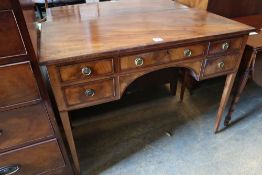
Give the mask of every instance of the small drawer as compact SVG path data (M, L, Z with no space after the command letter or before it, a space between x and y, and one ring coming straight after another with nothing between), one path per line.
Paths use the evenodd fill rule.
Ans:
M29 62L22 62L24 63L12 64L8 65L0 66L0 83L1 81L0 88L0 108L3 108L7 106L11 106L16 104L23 103L40 99L38 88Z
M157 51L153 52L143 53L135 55L122 57L120 59L120 69L123 71L138 68L144 67L157 64L165 63L170 61L170 55L169 55L167 50L160 50L162 51Z
M102 76L103 75L107 75L113 73L113 59L109 59L107 60L102 60L89 62L76 64L68 65L59 67L59 71L61 79L62 82L69 81L79 80L84 79L88 79L94 77Z
M184 58L188 58L195 57L205 56L206 51L207 47L207 44L198 44L189 46L181 47L170 49L168 51L171 57L171 60L176 60Z
M101 100L113 97L115 96L115 91L114 80L112 77L111 79L101 80L102 81L97 81L86 83L70 86L64 87L64 92L66 101L68 105L75 105L83 103L86 103L94 101Z
M0 155L0 174L12 174L31 175L35 175L42 174L53 171L53 170L64 167L65 165L60 149L56 140L54 138L53 140L34 145L20 149L15 150L1 154Z
M217 58L210 59L206 59L205 62L203 73L203 77L216 76L216 74L220 75L223 72L227 73L229 71L233 71L237 64L238 63L238 59L239 55L227 55L229 56L225 56Z
M242 48L243 38L232 38L234 39L230 39L219 41L215 41L210 43L209 51L208 53L209 55L225 53L229 51L234 51L238 50Z
M32 105L25 107L15 109L2 112L0 116L0 151L4 149L23 144L30 143L30 142L45 138L53 135L53 131L43 104L35 104L37 105Z

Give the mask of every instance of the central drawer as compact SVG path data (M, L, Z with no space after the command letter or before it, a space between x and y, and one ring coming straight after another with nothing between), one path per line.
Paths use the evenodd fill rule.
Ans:
M207 48L207 44L195 44L197 45L193 45L182 47L181 47L170 49L168 51L171 57L171 60L176 60L186 58L198 57L205 56L205 55Z
M138 68L164 63L166 63L170 61L170 55L169 55L167 50L160 50L162 51L151 52L138 54L136 55L127 56L120 58L120 69L124 71L124 70L128 70Z
M18 145L24 144L51 136L53 135L53 131L43 104L37 104L33 105L3 112L1 113L0 118L0 151L6 148Z
M64 167L65 165L60 149L56 140L55 139L50 141L39 143L41 144L36 144L32 146L0 154L0 174L9 174L30 175L36 175L43 174L56 169Z
M190 58L204 56L206 52L207 48L207 44L196 44L194 45L186 46L174 48L166 50L162 50L158 51L143 53L129 56L121 57L120 60L120 69L123 71L150 66L167 63L174 61L176 61L182 59L188 59Z
M85 83L69 86L64 87L64 89L63 89L66 101L69 106L74 105L96 101L114 97L115 95L115 85L114 80L115 79L112 78L108 79L96 81Z

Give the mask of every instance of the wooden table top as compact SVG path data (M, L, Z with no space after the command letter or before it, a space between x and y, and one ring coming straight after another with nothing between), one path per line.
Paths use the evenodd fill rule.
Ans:
M51 22L63 21L76 20L80 21L94 19L105 16L110 16L119 15L127 13L142 13L151 11L155 11L173 9L188 8L188 7L170 0L132 0L132 4L129 0L122 0L118 1L108 1L97 3L91 3L75 5L64 6L53 8L47 9L47 22L53 21Z
M161 0L164 4L162 10L157 7L154 3L150 5L145 3L147 0L140 6L154 6L159 10L147 10L147 8L141 9L141 13L138 13L136 8L142 0L129 1L125 0L122 2L115 2L111 4L126 3L126 5L113 6L114 10L103 12L100 8L99 13L105 15L93 18L86 18L82 16L89 15L88 9L82 10L78 10L65 16L70 8L76 9L87 8L86 4L74 6L69 6L58 9L52 9L52 12L56 11L56 14L61 14L61 18L57 15L50 21L52 13L49 14L49 20L42 25L40 56L40 63L44 64L61 63L85 57L86 59L95 57L112 56L122 55L124 52L144 50L171 46L175 44L182 44L211 39L218 35L223 36L228 36L248 33L254 29L248 26L216 15L205 11L187 8L179 8L180 5L167 0ZM169 3L179 7L167 9ZM119 14L111 15L115 10ZM99 7L105 2L100 2ZM111 7L109 4L106 10ZM160 0L151 0L156 2Z

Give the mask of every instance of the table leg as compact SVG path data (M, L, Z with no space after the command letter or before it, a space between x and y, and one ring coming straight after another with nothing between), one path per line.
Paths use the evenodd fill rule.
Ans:
M172 80L172 82L170 82L170 92L172 96L176 96L177 86L177 81Z
M254 68L253 64L257 53L253 51L248 62L247 66L243 75L241 75L240 82L236 93L233 98L232 102L230 106L229 111L226 117L225 116L224 125L227 126L228 126L231 120L231 117L233 113L235 110L236 106L239 101L241 95L245 87L250 75L253 71L252 69Z
M171 80L170 83L170 92L172 96L176 96L177 87L178 79L178 75L177 71L174 71L172 74Z
M68 112L60 112L60 115L61 119L64 129L67 141L68 141L69 146L72 156L77 173L80 174L80 167L78 158L77 154L74 140L71 127L69 116Z
M186 82L187 74L187 70L183 70L181 83L180 98L181 103L182 102L184 98L184 95L186 87Z
M226 104L227 104L228 100L229 97L232 89L232 85L233 86L236 75L236 73L234 73L227 75L227 76L223 92L218 111L215 123L214 132L217 133L219 128L220 124Z

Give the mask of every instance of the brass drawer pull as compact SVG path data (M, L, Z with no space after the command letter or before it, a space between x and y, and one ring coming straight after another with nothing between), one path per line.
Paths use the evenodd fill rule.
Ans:
M218 62L218 68L223 69L225 65L225 63L224 62L220 62L219 64Z
M20 170L20 166L18 165L9 165L11 166L0 167L0 175L11 175L19 171Z
M91 89L87 89L85 92L85 95L89 97L91 97L95 95L95 90Z
M189 49L185 49L184 52L184 56L186 57L190 57L192 55L192 51Z
M228 51L229 46L230 46L228 42L226 42L222 44L222 50L226 51L227 49Z
M137 57L135 60L135 65L138 66L142 66L144 62L143 58L141 57Z
M84 67L83 69L82 67L82 74L87 76L91 75L92 71L92 69L88 67Z

